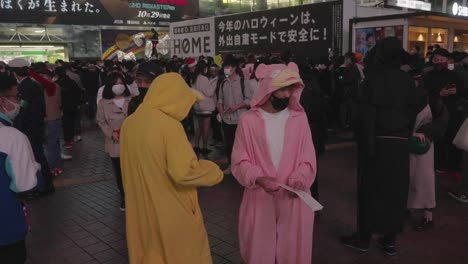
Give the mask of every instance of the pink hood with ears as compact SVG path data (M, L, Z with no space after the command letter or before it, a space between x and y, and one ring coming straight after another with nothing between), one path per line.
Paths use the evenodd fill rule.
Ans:
M256 71L256 77L260 80L259 89L251 102L251 107L253 108L260 107L270 98L271 94L280 89L294 84L296 86L290 98L289 107L291 110L304 111L300 103L300 97L304 87L304 83L300 77L298 66L294 63L290 63L287 65L281 64L267 65L263 64L259 65Z

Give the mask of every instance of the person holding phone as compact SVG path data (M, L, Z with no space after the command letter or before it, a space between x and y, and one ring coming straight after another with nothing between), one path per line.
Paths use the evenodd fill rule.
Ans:
M457 101L466 94L463 90L464 85L463 82L454 71L449 70L448 65L449 52L442 47L434 51L432 61L435 68L423 77L423 87L428 91L430 103L438 100L442 100L448 110L450 117L445 135L441 138L435 141L435 166L438 172L448 173L452 175L459 174L462 156L462 152L453 146L452 142L456 134L462 123L462 118L461 114L457 109Z

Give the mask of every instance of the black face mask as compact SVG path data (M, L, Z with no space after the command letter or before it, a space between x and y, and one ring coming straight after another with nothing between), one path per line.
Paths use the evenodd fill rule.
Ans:
M273 95L272 94L271 101L272 105L275 110L280 111L281 111L287 108L288 107L290 98L278 98Z
M139 87L138 88L139 92L139 96L145 97L147 92L149 88Z

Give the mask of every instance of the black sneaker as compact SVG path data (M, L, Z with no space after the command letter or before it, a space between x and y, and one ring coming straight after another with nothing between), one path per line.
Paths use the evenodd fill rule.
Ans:
M120 211L125 212L126 211L125 202L126 201L122 201L120 207Z
M365 241L359 240L358 236L355 234L353 235L340 237L340 240L342 244L357 251L362 252L366 252L368 251L370 247L370 243L369 241Z
M396 256L397 254L397 253L396 249L395 244L387 243L383 237L382 237L377 240L379 246L384 252L387 256Z
M420 223L414 226L414 230L420 232L426 231L432 229L434 226L434 222L431 220L430 220L424 218Z

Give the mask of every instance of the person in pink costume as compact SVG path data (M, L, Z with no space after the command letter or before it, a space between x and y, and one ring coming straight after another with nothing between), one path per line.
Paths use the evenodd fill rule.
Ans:
M316 176L316 162L315 151L306 115L300 103L300 96L304 87L296 64L291 63L287 65L260 65L256 71L256 76L261 80L259 91L251 102L251 110L243 114L240 120L232 155L232 163L233 175L245 189L240 211L239 230L241 256L246 264L311 264L312 249L314 214L305 203L291 193L279 187L279 183L308 192Z

